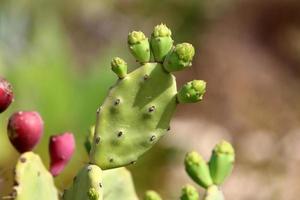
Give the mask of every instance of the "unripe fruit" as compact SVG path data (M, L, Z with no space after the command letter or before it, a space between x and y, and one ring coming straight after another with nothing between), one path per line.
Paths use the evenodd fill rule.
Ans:
M49 145L50 161L50 171L53 176L56 176L61 173L70 160L74 152L75 148L75 140L73 134L69 132L67 132L60 135L51 136L50 139Z
M154 191L150 190L146 192L145 195L144 200L162 200L162 199L158 193Z
M199 200L199 196L198 192L194 186L190 185L187 185L183 187L181 191L181 195L180 200Z
M0 113L4 112L12 102L13 100L13 94L11 85L8 81L3 78L0 77Z
M41 138L43 134L43 121L39 113L35 112L24 112L20 111L13 114L9 119L7 130L8 132L8 136L10 140L13 145L18 151L18 152L23 153L27 151L30 151L37 145Z

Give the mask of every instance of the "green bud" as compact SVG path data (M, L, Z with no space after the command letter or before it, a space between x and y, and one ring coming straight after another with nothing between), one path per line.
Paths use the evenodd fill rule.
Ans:
M181 191L181 195L180 199L183 200L197 200L199 199L199 195L198 192L194 186L190 185L187 185L183 187Z
M127 63L122 59L118 57L115 57L111 62L111 67L112 71L118 75L118 77L122 79L123 78L127 75Z
M99 200L99 195L96 189L94 188L90 188L88 192L88 196L89 200Z
M164 24L160 24L160 25L155 26L154 30L151 36L151 42L150 40L152 52L154 57L155 61L160 62L162 62L166 56L171 50L173 46L173 40L171 37L172 34L170 29L165 25Z
M181 103L192 103L200 101L203 99L203 96L206 90L206 82L202 80L194 80L185 84L180 90L177 95L178 102Z
M206 188L212 185L213 183L212 179L210 175L209 167L205 160L196 152L194 151L189 153L188 153L185 158L185 167L186 171L191 178L198 184L203 187Z
M84 143L85 148L88 154L89 154L90 150L91 150L91 146L93 141L95 129L95 126L91 126L88 132L88 136L87 134L86 139Z
M194 47L191 44L187 43L182 43L177 45L176 45L172 52L169 53L164 61L164 67L168 72L179 71L189 67L192 65L192 61L195 53Z
M206 191L204 198L204 200L224 200L224 196L222 192L216 185L213 185L209 187Z
M143 32L139 31L134 31L128 34L128 43L131 54L132 53L136 60L142 63L145 63L150 61L150 47L148 39L144 34Z
M225 141L223 141L218 144L215 147L212 153L212 155L210 159L209 164L210 171L214 184L219 185L223 183L225 179L229 176L233 168L233 166L235 158L235 153L233 148L231 144Z
M162 200L162 199L158 193L154 191L150 190L146 192L145 195L144 200Z

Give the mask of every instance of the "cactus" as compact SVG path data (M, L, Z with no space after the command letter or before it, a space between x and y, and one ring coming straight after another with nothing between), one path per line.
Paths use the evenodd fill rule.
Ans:
M4 112L9 106L12 102L14 98L14 94L13 93L11 84L6 80L4 78L0 77L0 113Z
M79 172L73 180L73 183L69 189L64 192L63 196L63 200L103 200L103 191L102 187L103 183L103 176L102 171L98 166L94 165L85 165Z
M144 200L162 200L162 199L158 193L152 190L150 190L146 192L144 198Z
M192 45L187 43L179 44L174 48L170 48L173 44L170 30L164 25L159 25L154 28L151 40L151 49L156 61L150 61L150 51L149 42L146 36L141 32L134 31L129 34L128 40L129 49L138 62L142 64L139 68L127 74L127 68L123 60L116 58L112 61L112 69L118 75L119 79L116 84L112 87L102 106L97 110L97 118L94 138L90 154L90 162L97 165L103 169L109 169L124 166L130 164L135 163L138 158L154 145L169 129L169 123L178 103L187 103L200 101L205 91L205 81L193 81L182 88L177 96L177 89L175 77L170 72L181 70L191 66L192 59L194 55L194 49Z
M116 168L118 169L104 170L103 173L103 180L104 196L103 196L105 200L120 200L118 199L127 200L138 200L135 190L131 175L131 173L125 168Z
M197 200L199 199L199 195L198 192L194 186L190 185L187 185L182 188L180 200Z
M204 198L204 200L224 200L224 197L222 192L217 186L213 185L209 187L206 191Z
M53 176L58 176L56 175L60 174L71 158L74 152L75 148L75 140L73 134L69 132L66 132L60 135L51 136L50 139L49 145L50 161L50 171Z
M15 172L15 185L13 189L12 196L16 200L58 200L58 194L57 190L54 185L54 181L52 176L46 169L41 160L39 156L31 152L27 152L22 154L19 159L16 165Z
M7 130L10 141L17 150L21 153L23 153L27 151L30 151L37 145L41 138L43 134L43 121L39 113L35 112L24 112L20 111L13 114L9 119Z
M222 184L227 176L231 173L233 166L234 161L235 159L234 150L231 144L225 141L223 141L216 145L216 146L213 151L209 164L211 174L214 184L218 185Z

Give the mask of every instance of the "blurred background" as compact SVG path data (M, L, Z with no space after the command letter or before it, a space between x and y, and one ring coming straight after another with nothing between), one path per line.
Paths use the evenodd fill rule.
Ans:
M196 150L208 159L214 145L222 139L226 139L232 142L236 148L237 158L235 170L223 187L227 200L294 200L299 198L300 192L300 11L300 1L294 0L159 0L118 0L38 0L0 0L0 74L12 83L15 95L15 102L5 113L0 115L0 197L9 194L12 183L12 170L18 155L9 143L6 134L7 120L12 113L19 110L35 110L40 112L45 122L45 132L42 142L35 151L41 154L44 162L48 167L48 139L50 135L70 130L76 134L77 144L76 154L71 163L55 181L60 189L66 188L78 168L88 161L83 148L83 142L89 126L95 122L95 110L102 102L109 88L117 79L110 70L110 60L115 56L122 57L129 62L131 71L138 66L127 50L126 41L128 32L132 30L143 30L149 37L154 26L162 22L167 24L173 30L173 37L176 42L189 42L195 45L196 53L192 69L176 73L179 88L184 82L194 79L205 79L208 83L208 89L203 102L196 104L180 105L171 124L171 134L166 136L131 168L139 196L147 189L156 189L167 199L179 199L181 185L192 182L184 172L183 161L186 151Z

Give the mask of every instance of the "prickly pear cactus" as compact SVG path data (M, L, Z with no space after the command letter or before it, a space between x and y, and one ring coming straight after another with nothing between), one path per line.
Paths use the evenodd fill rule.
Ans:
M53 178L51 174L47 170L43 164L39 156L31 152L26 152L21 155L16 166L15 171L15 185L13 189L12 198L16 200L58 200L58 193L55 187Z
M176 79L170 72L178 71L190 67L195 52L193 46L187 43L178 44L174 48L170 29L161 24L155 27L150 40L140 31L134 31L129 34L128 39L128 44L130 51L137 61L142 64L139 68L128 74L126 61L116 57L111 63L113 71L118 75L119 79L115 85L110 90L103 104L98 110L95 130L95 134L90 154L90 161L104 169L114 168L127 165L135 162L138 158L155 144L169 129L170 121L178 103L190 103L202 100L206 85L204 81L196 80L187 83L177 93ZM151 60L151 54L154 55L155 60Z
M63 196L63 200L103 200L103 191L102 187L103 183L103 178L102 171L98 166L94 165L85 165L79 172L73 180L73 183L69 189L64 192Z
M206 191L204 198L204 200L224 200L224 197L222 192L217 186L213 185L214 186L210 186Z
M103 173L103 180L104 196L103 196L105 200L118 200L122 199L123 200L138 200L135 190L131 175L131 173L125 168L116 168L118 169L104 170Z

